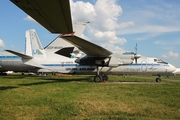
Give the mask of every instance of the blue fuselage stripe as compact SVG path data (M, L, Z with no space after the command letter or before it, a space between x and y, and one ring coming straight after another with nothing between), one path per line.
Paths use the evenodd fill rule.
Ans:
M138 67L145 66L168 66L168 64L132 64L128 65L125 66L134 66ZM68 66L87 66L89 65L85 65L73 64L41 64L44 66L65 66L63 67Z
M21 59L21 57L17 56L0 56L0 60L10 60L17 59Z

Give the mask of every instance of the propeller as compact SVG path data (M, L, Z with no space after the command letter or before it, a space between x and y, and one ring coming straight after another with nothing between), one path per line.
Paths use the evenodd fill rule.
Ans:
M134 56L136 65L137 63L137 59L141 57L141 55L139 54L137 54L137 42L136 45L134 49L135 49L135 53Z

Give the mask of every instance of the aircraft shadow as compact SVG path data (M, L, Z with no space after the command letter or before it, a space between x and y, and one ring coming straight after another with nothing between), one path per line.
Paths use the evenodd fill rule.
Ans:
M76 78L71 77L67 79L63 78L45 78L42 80L51 80L59 82L74 82L72 81L77 82L93 82L92 77L93 76L86 76L88 77Z
M13 86L0 86L0 91L11 89L17 88L19 87Z
M33 78L31 77L36 77L38 76L33 76L27 75L29 76L25 75L8 75L6 76L1 76L1 78L8 79L19 79L29 77Z
M24 84L17 84L20 86L26 86L37 85L46 84L55 83L60 82L58 83L69 82L93 82L92 77L88 76L89 77L78 78L74 78L72 76L72 79L67 78L69 79L59 78L48 78L38 79L41 80L45 80L47 81L36 82Z

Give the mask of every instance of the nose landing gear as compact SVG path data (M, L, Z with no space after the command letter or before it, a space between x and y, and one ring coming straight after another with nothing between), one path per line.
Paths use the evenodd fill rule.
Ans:
M161 75L158 75L158 78L156 78L156 82L161 82Z

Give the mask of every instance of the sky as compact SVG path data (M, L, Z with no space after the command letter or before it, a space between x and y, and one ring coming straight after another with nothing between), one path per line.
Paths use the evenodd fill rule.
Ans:
M87 26L83 34L84 38L105 48L111 51L130 51L135 52L135 47L137 42L137 53L147 57L154 57L159 58L166 62L170 63L176 66L176 67L180 67L180 13L179 15L180 7L180 0L137 0L132 2L132 0L70 0L72 19L73 23L76 22L87 21L91 22ZM35 21L29 16L15 5L8 0L1 0L0 9L0 50L4 50L9 49L19 51L25 51L25 31L31 29L35 29L44 48L47 45L59 35L57 34L52 34L42 26Z

